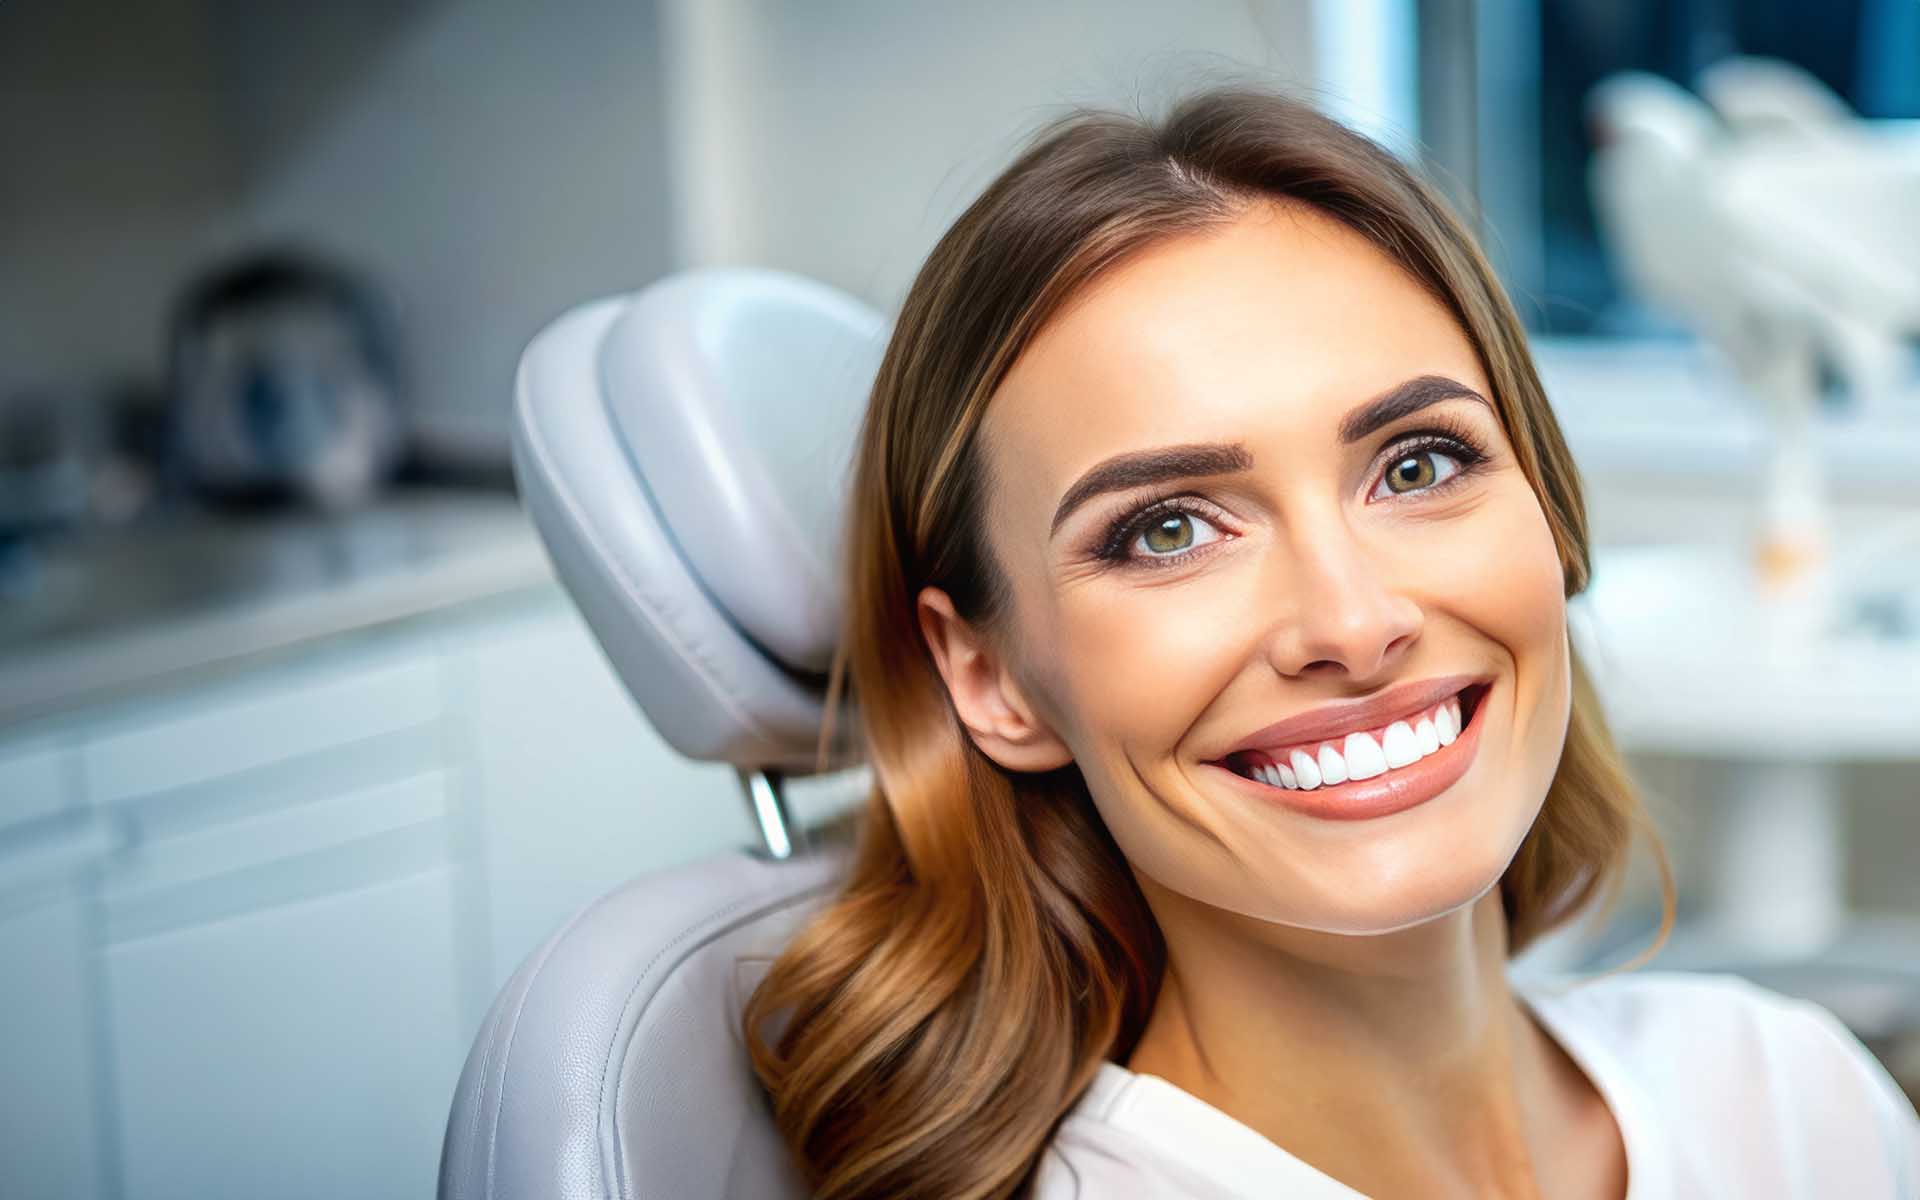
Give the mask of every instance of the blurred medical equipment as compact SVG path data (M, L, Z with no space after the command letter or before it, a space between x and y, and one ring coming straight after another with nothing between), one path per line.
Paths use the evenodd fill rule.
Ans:
M561 578L645 716L681 754L736 767L764 845L633 882L582 911L526 960L499 995L468 1057L448 1123L441 1164L440 1197L804 1196L737 1034L742 1007L760 972L835 882L837 852L808 849L783 804L782 778L812 771L825 709L823 675L839 633L838 541L851 449L887 331L882 317L857 300L813 281L763 269L709 268L672 275L636 293L587 304L557 319L528 346L518 371L512 445L522 495ZM849 766L854 722L839 720L827 768Z
M33 594L44 571L32 540L81 523L89 509L89 482L101 439L93 408L57 392L24 390L0 395L0 603Z
M1697 81L1699 93L1732 130L1741 134L1779 132L1817 136L1833 134L1843 135L1857 118L1843 99L1815 76L1798 66L1783 60L1748 56L1732 56L1719 60L1702 71Z
M90 468L104 440L97 411L73 395L47 390L22 390L0 395L0 541L55 530L82 522L88 512Z
M1676 84L1646 72L1624 72L1602 81L1589 96L1588 113L1597 143L1589 174L1596 212L1629 283L1655 304L1670 310L1718 346L1765 408L1773 431L1773 450L1754 553L1758 586L1772 598L1771 615L1784 636L1812 636L1838 619L1825 484L1813 432L1821 413L1820 366L1831 364L1862 409L1889 404L1911 376L1912 339L1920 336L1920 138L1887 138L1864 133L1864 123L1834 110L1839 100L1789 64L1743 59L1721 64L1702 79L1725 116Z
M1631 71L1602 81L1588 101L1598 147L1589 174L1597 214L1629 284L1691 325L1723 352L1768 415L1774 442L1756 538L1751 546L1679 545L1599 550L1590 590L1573 605L1576 632L1626 748L1722 758L1723 811L1704 910L1662 957L1671 966L1733 970L1826 1002L1869 1038L1874 1027L1920 1029L1920 963L1912 927L1875 928L1847 914L1841 767L1856 760L1920 761L1920 521L1860 533L1830 528L1816 426L1823 418L1820 364L1831 366L1862 410L1904 401L1920 324L1920 139L1872 132L1820 83L1788 63L1737 58L1706 71L1699 82L1710 104L1661 77Z
M176 481L208 498L226 502L302 500L333 510L366 501L395 471L405 448L406 428L400 408L397 350L391 324L370 288L344 270L304 255L276 252L253 255L217 269L193 284L179 303L170 336L173 403L169 449Z

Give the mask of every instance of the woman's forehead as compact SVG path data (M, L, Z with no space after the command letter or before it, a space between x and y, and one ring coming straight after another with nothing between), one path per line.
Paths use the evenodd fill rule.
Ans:
M1364 238L1331 218L1292 207L1268 206L1231 224L1149 246L1090 285L1040 331L1005 377L985 415L985 440L1004 484L1041 504L1087 466L1116 453L1164 444L1271 437L1333 447L1339 420L1352 406L1411 377L1429 373L1450 377L1488 394L1477 356L1451 315L1415 280Z

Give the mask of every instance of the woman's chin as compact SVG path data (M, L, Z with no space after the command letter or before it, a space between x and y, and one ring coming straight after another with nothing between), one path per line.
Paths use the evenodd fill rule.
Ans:
M1235 907L1245 914L1285 925L1348 936L1376 936L1410 928L1465 909L1497 887L1506 863L1469 854L1446 859L1427 860L1411 867L1375 865L1374 869L1356 870L1338 878L1295 879L1289 894L1275 895L1270 888L1254 903Z
M1121 847L1138 870L1159 886L1204 904L1267 923L1342 935L1373 936L1410 928L1468 907L1497 885L1538 815L1538 807L1503 789L1469 789L1403 813L1387 822L1313 822L1303 831L1292 823L1249 822L1227 828L1228 856L1181 852L1189 848L1162 833L1122 827Z
M1365 911L1344 911L1332 916L1333 924L1323 927L1325 931L1350 936L1377 936L1395 933L1435 921L1469 908L1498 883L1497 877L1477 891L1440 897L1409 898L1405 903L1384 903Z
M1389 837L1357 837L1347 842L1323 841L1310 855L1300 846L1273 851L1287 861L1316 863L1312 872L1287 872L1284 893L1277 894L1278 874L1265 883L1269 903L1278 910L1312 915L1311 920L1289 921L1335 932L1368 935L1391 932L1444 916L1473 904L1499 883L1538 817L1539 807L1506 793L1482 791L1457 797L1448 811L1409 812L1423 819L1406 822Z

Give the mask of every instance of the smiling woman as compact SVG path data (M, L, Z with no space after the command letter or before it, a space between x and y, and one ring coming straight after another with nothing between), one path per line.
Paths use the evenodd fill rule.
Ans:
M1513 985L1506 963L1543 934L1615 895L1635 834L1648 835L1673 913L1667 867L1568 636L1565 601L1585 588L1591 564L1580 484L1512 309L1470 237L1429 188L1378 146L1287 96L1231 87L1191 97L1160 122L1083 111L1046 130L943 236L909 292L875 383L857 453L848 538L846 629L832 684L850 683L875 780L845 887L778 959L747 1007L745 1034L780 1127L818 1197L1583 1195L1806 1194L1891 1195L1902 1119L1858 1042L1757 989L1648 975L1588 980L1570 994ZM1780 1107L1666 1135L1687 1114L1732 1112L1720 1087L1739 1077L1743 1095L1828 1094L1850 1115L1843 1145ZM1698 1060L1673 1073L1674 1046L1698 1046Z

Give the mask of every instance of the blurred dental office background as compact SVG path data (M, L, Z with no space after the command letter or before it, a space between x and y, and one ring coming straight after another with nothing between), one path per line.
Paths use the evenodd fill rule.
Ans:
M516 499L507 441L513 367L530 337L564 309L699 264L773 265L838 285L891 314L931 243L1040 122L1077 103L1146 107L1227 76L1296 87L1430 171L1478 229L1533 335L1538 364L1586 480L1596 552L1593 588L1574 603L1574 632L1673 855L1682 919L1654 966L1735 971L1830 1005L1920 1094L1920 188L1920 0L1305 0L908 4L863 0L402 0L383 2L9 0L0 23L0 1197L422 1196L431 1190L453 1083L495 990L550 929L624 879L754 842L756 826L732 771L679 759L633 705L566 596ZM1652 940L1658 879L1643 852L1619 905L1539 946L1515 970L1612 966ZM792 782L796 816L815 821L860 797L860 774Z

